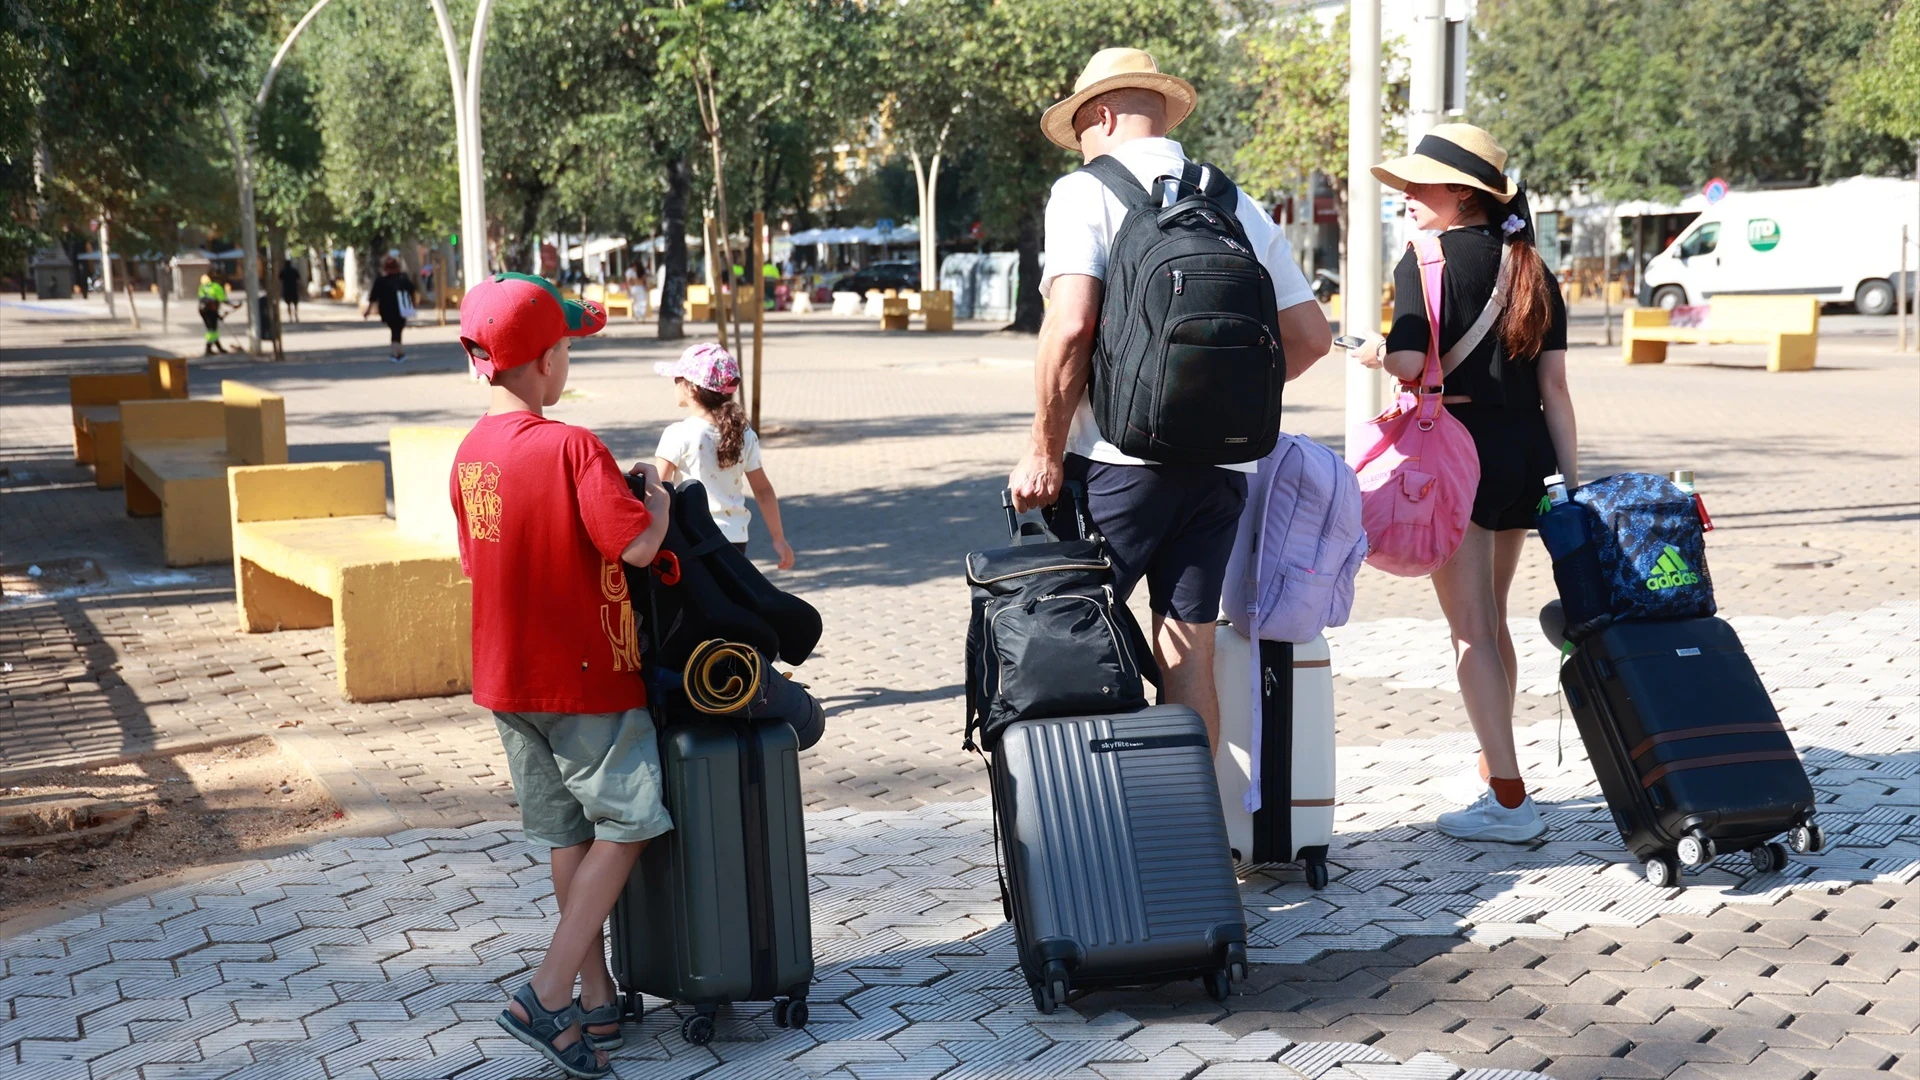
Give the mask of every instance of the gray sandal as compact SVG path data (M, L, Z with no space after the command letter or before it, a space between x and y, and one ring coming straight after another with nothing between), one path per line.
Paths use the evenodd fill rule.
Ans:
M621 1024L623 1015L617 999L597 1008L587 1009L579 998L575 998L572 1005L581 1012L580 1020L582 1033L595 1050L610 1051L622 1048L625 1042L623 1033L617 1030L613 1033L604 1035L591 1032L587 1028Z
M556 1047L553 1042L568 1029L581 1022L581 1012L575 1002L559 1010L548 1010L540 1002L529 982L513 994L512 999L520 1003L529 1018L524 1021L504 1009L495 1021L511 1035L540 1054L571 1077L581 1080L598 1080L611 1074L611 1065L600 1065L594 1048L582 1027L581 1038L564 1048Z

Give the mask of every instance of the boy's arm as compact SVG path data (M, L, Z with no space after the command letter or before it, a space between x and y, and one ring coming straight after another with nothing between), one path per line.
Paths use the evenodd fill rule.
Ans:
M620 560L630 565L645 567L652 563L663 541L668 523L672 496L663 485L658 474L644 462L635 467L635 474L643 478L645 495L643 501L651 520L643 531L631 541L622 553Z

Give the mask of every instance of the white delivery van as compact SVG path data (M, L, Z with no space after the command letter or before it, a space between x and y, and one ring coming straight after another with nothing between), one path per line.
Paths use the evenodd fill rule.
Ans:
M1667 307L1706 302L1718 294L1772 294L1817 295L1830 302L1853 303L1862 314L1889 314L1895 308L1894 280L1900 267L1901 225L1920 231L1920 183L1896 178L1856 177L1823 187L1730 193L1709 208L1665 250L1647 263L1639 292L1641 305ZM1910 243L1909 274L1916 262Z

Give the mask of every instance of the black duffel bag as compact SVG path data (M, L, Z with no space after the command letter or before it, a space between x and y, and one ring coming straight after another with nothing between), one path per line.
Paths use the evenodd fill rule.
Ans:
M1131 611L1116 599L1113 564L1105 542L1092 527L1082 484L1067 484L1082 538L1058 539L1037 522L1020 523L1008 491L1002 497L1014 546L969 553L965 562L973 605L965 649L968 718L964 746L991 750L1004 727L1021 720L1120 713L1146 708L1145 682L1159 686L1159 673L1147 641Z

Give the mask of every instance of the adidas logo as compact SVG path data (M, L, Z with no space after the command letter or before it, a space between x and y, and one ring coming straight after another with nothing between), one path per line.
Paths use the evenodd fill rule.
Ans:
M1646 585L1649 590L1662 591L1678 587L1696 585L1700 580L1699 575L1692 571L1677 548L1668 544L1656 563L1653 574L1647 578Z

